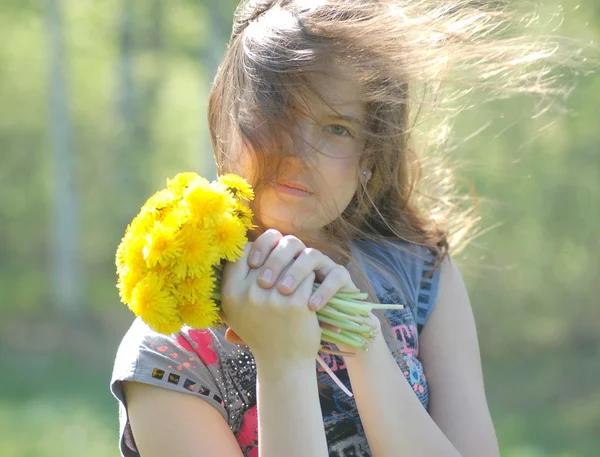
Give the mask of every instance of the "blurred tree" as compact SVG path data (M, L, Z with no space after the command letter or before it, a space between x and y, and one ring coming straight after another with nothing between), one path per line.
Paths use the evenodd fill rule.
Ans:
M137 103L136 90L134 79L134 15L132 9L132 0L121 0L121 9L119 13L119 42L118 75L117 118L120 122L120 128L117 128L116 143L117 156L120 157L120 166L115 169L117 188L122 195L136 195L141 192L136 163L136 156L132 150L136 118L136 107Z
M48 89L50 113L49 119L50 131L50 148L52 153L51 170L53 186L52 213L51 261L52 291L52 304L63 312L74 313L82 306L80 280L80 269L77 245L79 231L77 203L73 177L73 153L71 123L69 109L67 80L65 69L62 16L60 0L46 0L46 26L48 49L49 84Z

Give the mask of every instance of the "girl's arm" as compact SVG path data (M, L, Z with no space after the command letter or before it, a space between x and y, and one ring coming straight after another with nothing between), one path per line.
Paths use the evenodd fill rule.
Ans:
M135 382L125 382L124 388L132 432L141 457L198 456L242 457L242 453L234 435L222 416L215 408L197 397ZM328 452L321 412L316 377L315 361L311 360L303 364L289 367L275 366L257 361L258 397L259 457L299 456L327 457Z
M441 267L441 281L437 304L421 336L420 345L420 357L427 375L430 397L429 414L423 407L393 358L382 336L378 336L368 351L345 359L360 416L374 457L396 457L400 455L409 455L413 457L494 457L499 456L498 444L485 397L477 336L472 311L463 280L456 266L449 260L445 260Z
M299 365L287 367L279 365L270 365L266 362L256 361L258 378L257 385L259 429L259 457L279 457L283 456L296 457L325 457L329 455L319 397L315 362L313 358Z

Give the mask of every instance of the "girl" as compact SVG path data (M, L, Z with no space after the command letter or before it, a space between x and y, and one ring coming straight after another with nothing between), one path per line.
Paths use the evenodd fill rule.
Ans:
M520 41L509 37L490 38L495 29L504 33L507 14L501 2L462 0L256 0L243 2L236 11L231 40L209 96L209 125L219 172L243 174L255 187L256 230L241 260L224 268L222 308L229 328L203 331L187 327L171 338L152 332L140 319L135 321L123 340L116 358L111 389L120 403L121 436L120 447L123 456L262 456L489 457L500 453L485 398L477 336L471 306L460 274L447 251L471 226L467 218L458 227L447 222L460 216L445 195L451 176L446 168L433 169L430 193L422 185L413 132L417 114L423 107L441 109L441 82L460 84L472 73L467 91L501 85L504 91L547 92L544 74L527 70L531 64L549 59L551 54L530 47L526 54ZM326 346L325 362L354 394L346 395L314 361L320 349L320 328L315 314L338 290L368 290L371 301L405 304L405 309L378 313L370 317L376 336L366 351L347 356L348 348Z

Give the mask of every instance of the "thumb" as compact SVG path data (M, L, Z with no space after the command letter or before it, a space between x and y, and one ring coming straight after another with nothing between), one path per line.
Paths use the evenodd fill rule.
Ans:
M236 344L243 345L245 345L245 343L234 330L229 327L226 331L225 334L225 339L229 342Z

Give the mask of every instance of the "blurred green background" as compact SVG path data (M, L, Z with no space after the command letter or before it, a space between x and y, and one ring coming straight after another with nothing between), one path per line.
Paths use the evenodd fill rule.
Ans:
M114 252L126 225L149 195L164 185L166 178L186 169L215 175L206 128L207 93L230 31L234 1L146 0L2 0L0 10L0 313L0 454L4 457L117 457L117 404L108 391L112 357L133 316L119 301L115 287ZM580 78L568 102L569 115L548 114L533 120L534 104L519 99L477 105L461 117L456 125L459 140L489 122L480 135L460 143L454 151L460 177L474 184L481 199L482 233L458 259L468 284L479 329L488 399L505 457L588 457L600 455L600 241L598 235L600 188L600 75ZM597 42L600 31L600 6L596 0L566 1L548 0L543 7L565 18L554 32L589 43Z

